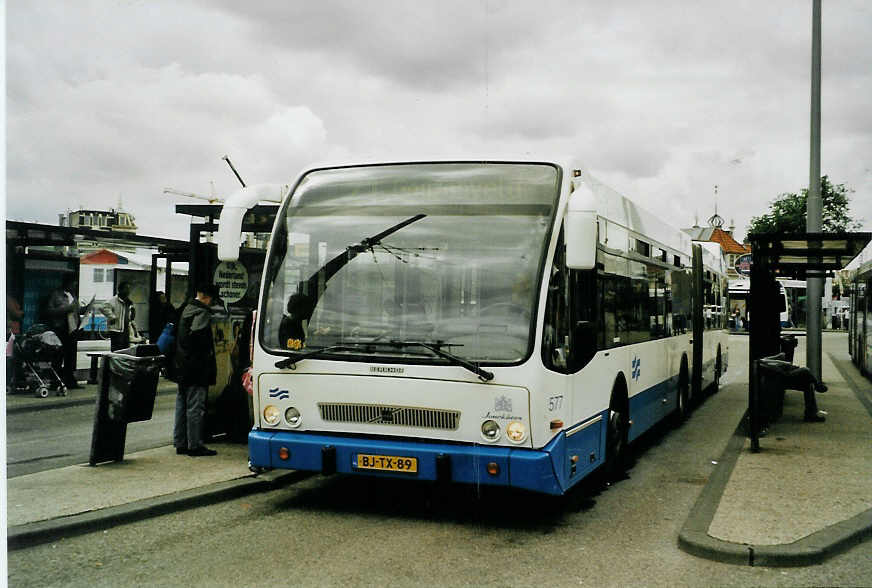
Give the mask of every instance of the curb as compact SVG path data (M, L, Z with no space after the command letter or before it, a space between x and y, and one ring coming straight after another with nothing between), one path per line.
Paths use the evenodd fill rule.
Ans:
M872 509L867 510L847 520L829 526L789 544L771 545L756 545L730 542L712 537L707 533L733 469L744 446L745 436L742 422L748 417L746 411L718 461L718 465L691 510L678 536L678 545L680 549L695 556L724 563L753 566L788 567L815 565L872 537ZM861 399L861 394L854 383L830 354L836 367L857 396ZM871 416L870 404L864 403Z
M283 471L278 474L249 475L241 478L159 497L145 499L132 503L45 521L39 521L9 528L7 532L7 547L9 551L29 547L141 520L200 506L204 506L253 494L277 489L310 476L309 472Z
M96 402L96 393L92 396L72 399L56 400L40 399L15 406L9 406L7 401L6 414L17 414L27 412L34 412L71 407L75 406L92 405ZM156 396L163 396L177 393L176 389L166 390L160 390L160 388L156 391Z

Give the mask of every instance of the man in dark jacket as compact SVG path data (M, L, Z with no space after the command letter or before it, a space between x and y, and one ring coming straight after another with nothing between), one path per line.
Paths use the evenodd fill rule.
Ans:
M179 320L176 342L176 362L179 390L176 403L173 439L177 454L195 456L207 456L216 455L216 451L206 448L203 444L203 435L206 398L208 387L216 382L217 370L211 322L210 305L218 299L218 288L211 284L198 285L196 297L184 309Z

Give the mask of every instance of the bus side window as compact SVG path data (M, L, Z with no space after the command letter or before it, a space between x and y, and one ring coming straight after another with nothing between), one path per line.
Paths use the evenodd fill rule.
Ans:
M647 278L632 277L627 292L628 296L627 298L630 311L629 314L629 343L638 343L646 341L650 339L650 311L651 303L649 300L649 283Z
M666 270L664 280L661 286L663 288L664 304L665 336L668 337L674 334L672 307L671 274L672 273Z
M542 360L545 366L554 371L563 372L567 371L570 351L570 333L568 297L569 281L565 264L565 246L561 229L549 280L543 329Z
M675 334L683 334L692 329L691 319L692 315L691 308L692 308L690 276L682 270L674 270L670 272L671 276L672 300L672 313L673 311L672 323Z
M576 371L584 367L595 356L598 346L598 323L596 319L597 295L596 270L586 271L579 271L571 270L570 275L571 285L570 298L572 310L570 315L572 327L571 340L571 352L569 371Z
M618 311L619 285L620 278L606 274L599 274L599 280L600 322L602 333L600 344L600 349L607 349L619 346L627 343L622 336L623 329L619 328L620 318Z

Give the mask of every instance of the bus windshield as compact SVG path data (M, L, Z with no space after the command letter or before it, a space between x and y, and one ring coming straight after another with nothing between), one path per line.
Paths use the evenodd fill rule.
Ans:
M389 361L444 362L448 354L473 362L516 363L529 356L539 279L559 191L560 173L555 166L542 164L480 163L437 163L366 166L317 170L305 175L279 213L265 276L261 343L268 351L302 353L323 349L317 357L345 358L374 356Z

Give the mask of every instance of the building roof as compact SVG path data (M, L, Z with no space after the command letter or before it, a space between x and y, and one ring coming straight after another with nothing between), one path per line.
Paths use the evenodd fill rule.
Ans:
M82 255L80 258L80 264L87 265L100 265L127 266L127 268L147 271L151 269L151 253L132 253L116 251L104 248L100 250ZM188 262L173 262L172 267L173 275L187 275L188 271ZM165 269L167 259L158 257L157 262L158 268Z
M713 229L710 240L716 242L720 243L724 251L729 254L743 254L750 253L751 249L743 244L737 242L732 236L732 235L717 227Z
M736 241L731 234L718 227L697 227L682 229L696 241L706 241L719 243L726 254L746 254L751 252L750 248Z

